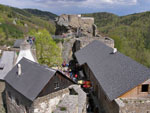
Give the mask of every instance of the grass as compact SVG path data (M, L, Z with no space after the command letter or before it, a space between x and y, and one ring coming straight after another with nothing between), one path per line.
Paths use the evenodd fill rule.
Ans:
M65 107L60 107L61 112L62 111L66 111L68 109Z

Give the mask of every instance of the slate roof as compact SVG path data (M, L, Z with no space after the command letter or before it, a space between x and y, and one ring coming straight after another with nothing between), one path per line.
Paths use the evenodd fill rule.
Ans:
M117 98L123 94L134 88L138 85L142 83L150 78L150 70L146 67L140 64L128 57L119 52L115 53L116 54L111 54L113 50L113 49L107 46L101 42L99 41L94 41L88 45L84 48L76 52L75 55L80 65L87 63L87 64L92 71L99 83L103 89L107 96L110 100L113 100Z
M4 78L7 74L13 67L15 58L15 54L16 56L15 52L11 51L4 51L0 60L0 80L4 80Z
M22 65L21 66L22 74L20 76L16 73L18 72L17 65L9 72L5 78L6 82L10 85L16 90L23 95L28 99L32 101L36 98L41 91L51 78L56 72L56 71L45 66L43 66L37 63L31 61L25 58L21 58L23 59L18 63Z
M17 39L14 44L13 47L16 48L20 48L20 46L24 41L24 39Z

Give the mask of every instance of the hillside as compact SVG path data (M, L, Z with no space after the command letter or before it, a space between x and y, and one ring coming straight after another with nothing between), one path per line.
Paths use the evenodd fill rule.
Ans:
M53 22L52 21L56 15L51 13L46 12L37 10L24 9L20 9L6 6L2 5L0 5L0 45L12 45L15 39L20 38L22 38L27 35L30 30L36 30L45 28L46 29L52 34L54 34L55 30L55 26Z
M115 44L119 51L123 53L137 61L149 67L150 67L150 26L150 12L142 12L144 13L140 13L124 16L119 16L109 13L100 13L88 14L84 14L84 16L91 16L95 18L96 23L98 27L99 32L104 35L112 38L115 40Z
M37 9L23 9L26 11L34 15L35 16L39 17L46 20L54 20L57 16L58 15L45 11L41 11Z

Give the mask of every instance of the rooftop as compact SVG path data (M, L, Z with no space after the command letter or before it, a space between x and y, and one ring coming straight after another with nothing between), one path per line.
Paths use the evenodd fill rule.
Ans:
M20 48L20 46L24 41L24 39L17 39L14 44L13 47L16 48Z
M91 70L101 86L104 91L109 99L112 100L116 99L117 98L130 90L134 88L138 85L142 83L150 78L150 70L146 67L140 64L128 57L119 52L112 54L113 50L114 49L107 46L101 42L96 40L91 43L84 48L76 52L75 55L80 65L82 65L86 63Z
M56 72L56 71L45 66L43 66L39 64L29 60L23 57L19 63L17 63L21 65L21 75L18 75L18 70L17 65L9 72L5 78L6 82L10 85L16 90L23 95L28 99L32 101L36 98L41 91L51 78Z
M12 69L14 65L14 61L16 56L16 53L12 51L4 51L0 60L0 80L4 80L4 79L8 72Z

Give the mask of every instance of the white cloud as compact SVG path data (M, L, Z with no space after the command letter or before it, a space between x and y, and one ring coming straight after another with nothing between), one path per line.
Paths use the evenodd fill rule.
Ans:
M85 4L90 5L99 5L103 4L110 5L135 5L137 2L137 0L87 0L85 3Z
M96 9L98 10L110 8L124 6L135 5L137 4L137 0L0 0L0 3L16 7L23 8L34 8L46 10L56 13L66 13L79 12L83 13L84 11L85 10Z

